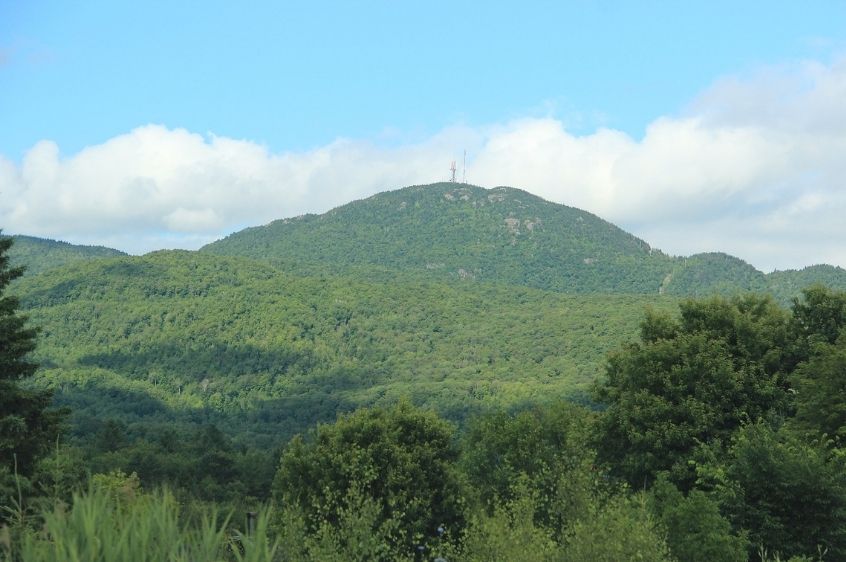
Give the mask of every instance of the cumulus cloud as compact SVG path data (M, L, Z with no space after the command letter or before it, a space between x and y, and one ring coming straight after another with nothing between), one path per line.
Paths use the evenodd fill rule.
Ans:
M27 152L20 166L0 157L0 223L8 231L58 238L87 243L118 242L120 247L137 253L163 247L194 247L235 229L301 213L324 211L357 198L407 184L442 180L456 140L471 139L476 134L466 129L452 128L420 144L384 150L365 142L341 140L309 152L272 154L264 147L252 142L151 125L141 127L64 159L55 143L43 140Z
M826 65L815 62L765 69L751 76L723 78L695 99L683 115L655 118L640 140L607 127L586 135L570 134L558 119L527 119L481 127L453 126L421 142L386 148L363 140L341 139L315 150L277 153L253 142L148 125L66 157L52 141L42 141L29 150L20 165L0 157L0 224L8 231L114 246L136 253L164 247L197 247L233 230L307 212L317 212L388 189L446 179L448 163L468 149L468 182L486 186L509 185L525 189L553 201L583 208L616 223L671 254L721 250L732 253L766 270L825 262L846 266L846 248L840 243L846 198L846 60Z

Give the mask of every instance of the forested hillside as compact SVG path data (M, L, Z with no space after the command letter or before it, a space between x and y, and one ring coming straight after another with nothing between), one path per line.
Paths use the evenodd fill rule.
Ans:
M682 296L728 295L741 291L768 291L786 306L806 286L818 281L837 288L846 288L846 270L823 265L797 272L787 271L765 275L740 259L717 252L686 257L670 257L634 236L588 212L547 201L519 189L504 187L486 189L466 184L442 183L410 187L383 193L339 207L324 214L282 219L261 227L248 228L202 248L202 252L224 255L246 256L269 261L288 271L335 274L354 271L358 275L377 275L385 270L400 271L420 278L456 282L482 281L525 286L565 293L666 294Z
M374 282L350 277L307 277L292 275L254 260L177 251L99 261L81 262L26 279L17 286L25 310L42 329L36 358L42 363L38 384L56 389L56 402L71 406L81 434L90 434L107 418L131 424L155 421L225 420L229 431L250 441L278 442L311 424L364 405L389 404L403 395L459 421L469 413L494 406L512 407L568 397L580 400L601 371L605 354L636 333L638 319L647 306L672 307L672 299L640 296L576 296L488 284L454 285L397 278Z
M300 270L328 265L341 270L352 266L373 265L421 274L431 279L471 279L521 285L566 292L657 293L670 259L652 251L646 243L589 213L569 207L552 204L526 192L506 187L489 190L469 185L447 183L413 187L387 192L340 207L323 215L312 215L276 221L265 227L247 229L203 248L203 252L278 260L282 266Z
M514 408L558 398L587 402L587 391L604 366L605 354L636 334L637 320L648 306L666 311L681 296L729 295L741 290L768 291L784 304L814 281L838 288L846 277L840 268L817 266L798 272L761 273L738 258L718 253L671 258L598 217L509 188L484 189L460 184L436 184L383 193L321 215L282 220L237 233L198 252L157 252L140 257L120 256L117 251L16 236L12 263L27 260L31 273L14 285L28 314L40 326L37 386L56 389L55 402L73 408L72 433L81 439L93 439L108 421L119 422L132 440L161 424L219 424L241 443L275 445L309 425L362 406L389 404L404 396L457 421L492 407Z
M125 256L124 252L101 246L92 246L76 245L64 242L22 235L16 235L12 237L15 242L10 252L10 256L13 264L25 266L27 275L32 275L48 269L55 268L77 261L110 257Z

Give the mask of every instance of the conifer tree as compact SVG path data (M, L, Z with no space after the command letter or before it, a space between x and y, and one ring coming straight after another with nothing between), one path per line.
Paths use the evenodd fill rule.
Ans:
M8 253L13 242L12 238L0 236L0 489L4 480L16 473L25 477L31 474L37 460L50 446L58 434L64 412L50 409L51 392L33 390L22 387L20 381L36 373L37 365L29 359L29 354L35 349L37 329L27 325L27 317L18 313L19 301L15 296L6 294L10 283L23 274L23 267L11 267Z

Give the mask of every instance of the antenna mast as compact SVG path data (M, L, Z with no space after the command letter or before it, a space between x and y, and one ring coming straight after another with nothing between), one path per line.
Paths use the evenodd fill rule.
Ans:
M453 160L451 163L450 169L451 173L451 183L455 183L456 181L456 162Z
M463 155L462 179L462 184L466 184L466 150L465 148Z

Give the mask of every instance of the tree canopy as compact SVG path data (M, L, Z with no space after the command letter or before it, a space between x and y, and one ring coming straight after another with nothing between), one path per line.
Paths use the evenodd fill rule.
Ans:
M307 515L309 524L314 524L317 517L331 523L339 522L351 499L360 496L375 501L381 514L376 521L376 526L392 519L400 520L403 533L398 540L411 547L423 537L434 536L439 525L457 529L462 526L464 502L461 488L453 465L459 455L452 438L454 429L432 412L418 409L403 401L389 409L362 409L341 418L334 424L319 425L311 438L296 437L284 451L274 483L274 496L282 505L293 504L302 508Z
M615 472L635 487L650 483L660 471L670 471L679 485L690 486L693 476L688 461L698 445L715 440L726 441L742 423L785 412L790 403L785 376L781 371L781 357L788 340L788 316L767 297L749 295L728 300L721 298L681 303L679 319L658 313L649 314L642 325L640 342L629 345L609 357L606 377L596 388L596 398L609 406L599 422L600 459L612 465Z

